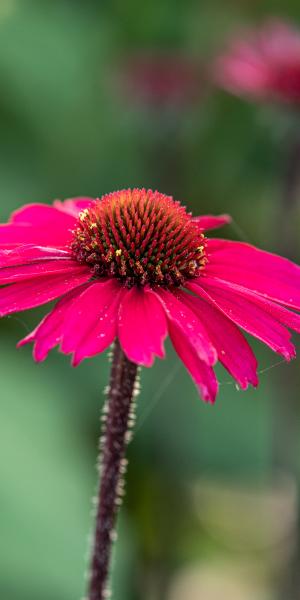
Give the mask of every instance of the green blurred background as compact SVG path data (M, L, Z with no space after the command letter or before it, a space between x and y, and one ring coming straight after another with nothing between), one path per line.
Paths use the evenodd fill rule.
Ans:
M1 221L5 221L12 210L27 202L44 202L80 195L98 196L119 188L137 186L151 187L175 196L196 213L230 212L235 221L223 234L278 252L287 247L292 259L299 259L299 211L295 210L286 223L282 192L291 116L285 111L252 105L214 89L209 84L210 60L235 28L276 14L300 23L299 0L256 2L252 0L211 1L155 0L148 2L116 0L0 0L0 167ZM260 344L252 342L260 361L260 388L240 393L224 371L219 370L220 394L214 408L201 403L190 379L168 344L167 359L142 372L136 433L130 448L127 493L120 520L119 539L114 559L113 596L114 600L295 600L300 598L300 526L298 502L299 472L299 399L300 376L297 361L287 365ZM83 595L91 526L91 500L96 488L96 459L103 391L108 378L107 355L100 356L72 370L68 358L54 351L44 365L33 364L30 347L16 352L15 344L46 313L44 308L1 321L0 518L0 600L79 600ZM280 231L294 241L288 247Z

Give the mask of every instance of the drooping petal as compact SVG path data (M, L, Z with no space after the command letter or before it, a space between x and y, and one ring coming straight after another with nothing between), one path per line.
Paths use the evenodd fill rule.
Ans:
M0 269L0 285L11 284L20 281L24 281L49 275L58 274L70 273L74 274L74 271L78 273L82 272L83 267L73 260L63 260L59 261L53 260L48 260L48 261L24 265L21 266L7 267Z
M213 369L200 359L198 354L181 328L180 329L174 320L169 323L169 332L171 340L175 350L190 374L197 387L199 393L203 400L207 402L214 403L218 390L218 383Z
M67 293L56 305L52 311L43 319L36 329L18 343L18 347L21 347L29 343L34 342L34 346L33 355L36 362L40 362L44 360L52 349L61 342L63 333L63 327L65 316L69 309L71 304L74 300L74 298L84 290L88 284L85 284Z
M208 336L206 331L196 314L191 310L177 297L169 291L161 288L155 292L157 297L159 298L163 305L169 321L176 325L176 328L180 330L187 338L201 360L206 362L209 365L213 365L217 360L217 353L211 341Z
M164 340L167 335L167 322L164 310L160 302L152 291L141 288L133 287L124 294L121 301L119 315L118 335L122 348L129 359L135 363L149 367L153 364L154 356L164 357L164 348L163 344Z
M67 274L63 274L40 277L38 280L32 279L25 282L16 283L0 289L0 316L2 317L6 315L32 308L44 304L53 300L64 294L70 290L88 281L90 277L90 271L84 267L76 267L73 272L71 271Z
M227 370L238 383L242 389L247 389L249 382L254 386L258 385L257 370L257 360L250 346L236 325L225 316L211 301L209 296L203 290L203 294L202 298L183 293L185 297L185 302L198 316L202 320L210 338L217 351L219 360Z
M94 198L86 197L75 197L77 198L68 199L64 201L56 200L54 201L53 206L58 209L71 215L76 218L77 218L80 212L90 207L93 202L95 202Z
M64 326L63 337L61 347L62 352L74 354L73 364L78 365L84 358L89 357L101 352L110 346L116 336L119 299L122 288L119 282L115 279L108 279L110 280L93 282L87 289L74 300L66 316Z
M231 293L243 296L250 299L255 304L259 306L283 325L299 333L300 333L300 315L288 309L283 306L272 301L242 286L216 278L209 278L205 277L205 285L208 286L211 284L215 287L227 290Z
M256 337L275 351L283 356L287 361L295 356L295 349L290 340L291 335L289 331L283 327L280 323L259 306L246 297L238 296L231 291L224 290L210 284L206 285L204 277L202 287L195 283L189 283L188 287L203 298L202 289L204 289L211 299L225 315L239 326L252 335Z
M300 267L292 262L277 255L260 250L246 243L223 240L209 239L207 243L208 262L205 268L205 275L212 277L217 277L243 286L271 299L296 309L300 309Z
M38 246L31 244L24 245L18 245L17 247L8 249L0 249L0 268L39 262L46 260L62 260L69 259L71 255L67 249L55 248L48 246Z
M210 230L218 228L230 223L231 219L230 215L224 214L218 216L210 215L206 215L195 217L192 220L198 225L200 229L205 230Z

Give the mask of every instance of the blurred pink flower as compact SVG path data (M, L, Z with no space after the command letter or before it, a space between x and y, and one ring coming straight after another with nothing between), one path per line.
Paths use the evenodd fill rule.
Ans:
M295 349L290 340L291 335L286 326L300 333L300 316L284 307L300 310L300 267L286 259L257 249L245 243L207 238L203 232L230 222L228 215L192 217L180 203L165 195L149 190L134 189L111 193L98 200L83 198L55 202L53 206L38 204L27 205L13 213L9 223L0 226L0 285L0 315L3 316L35 307L61 297L56 305L31 334L21 341L20 345L33 341L35 361L43 361L51 349L59 344L62 353L72 353L74 365L105 350L118 337L121 347L130 360L140 365L151 366L155 356L164 358L164 341L168 333L176 351L190 373L205 401L213 402L217 394L218 384L213 368L218 359L244 390L250 384L257 386L257 361L240 328L255 336L288 360L295 356Z
M152 54L142 54L131 57L123 66L123 73L125 86L132 97L139 101L154 107L160 108L166 106L182 107L196 102L199 97L201 86L200 68L197 63L186 57L174 54Z
M299 104L300 100L300 31L293 26L278 20L269 20L261 29L253 30L246 30L232 40L227 51L216 60L215 67L215 78L219 85L233 94L250 97L254 100L275 101Z

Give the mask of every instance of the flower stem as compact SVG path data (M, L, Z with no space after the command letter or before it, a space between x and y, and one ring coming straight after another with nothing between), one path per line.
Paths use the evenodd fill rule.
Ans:
M130 428L133 424L134 419L133 408L133 401L138 369L137 365L128 360L122 350L117 340L114 347L110 383L107 401L103 418L105 422L104 435L101 441L101 479L99 493L97 500L97 508L94 540L92 553L88 600L103 600L111 596L108 587L109 570L112 544L115 537L114 530L123 492L123 477L127 463L125 456L126 445L130 440Z

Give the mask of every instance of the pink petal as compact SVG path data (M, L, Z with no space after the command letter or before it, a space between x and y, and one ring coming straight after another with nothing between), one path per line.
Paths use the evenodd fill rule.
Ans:
M20 281L25 281L29 279L38 278L42 276L66 273L72 272L71 273L77 272L81 274L83 267L73 260L55 260L49 261L13 267L7 267L0 269L0 285L11 284Z
M78 365L84 358L92 356L101 352L110 346L116 336L117 328L118 305L122 288L119 282L115 279L110 279L105 281L93 282L72 304L66 316L63 331L63 337L61 347L62 352L67 353L74 352L74 357L73 362L74 366Z
M200 229L207 230L215 229L227 224L231 222L231 217L226 214L225 214L217 216L209 215L194 217L192 220L198 225Z
M76 198L68 199L64 201L56 200L53 202L54 207L77 218L80 212L90 207L90 205L96 201L92 198L88 197L78 197Z
M300 333L300 315L287 309L284 307L248 289L236 284L215 278L205 278L205 284L209 286L210 282L213 286L235 292L239 295L245 296L257 305L264 309L268 314L272 316L282 324L299 333Z
M241 57L237 56L233 56L228 58L222 58L216 63L215 76L216 81L223 87L232 93L241 94L247 94L255 96L259 99L264 96L268 88L270 80L268 66L258 60L252 63L245 60Z
M154 360L154 355L164 358L164 349L163 342L167 335L167 322L165 313L160 302L152 291L134 287L125 292L121 301L119 315L118 336L122 347L126 355L131 361L148 367L152 365Z
M76 223L76 219L73 215L48 205L40 204L29 204L12 213L9 223L0 225L0 247L10 245L27 244L50 245L58 246L67 244L71 241L72 237L71 231L73 230Z
M57 223L58 221L66 227L66 228L74 226L75 219L68 214L63 213L53 206L36 203L34 204L27 204L12 213L9 222L15 224L39 226L46 225L50 223Z
M42 321L35 330L18 343L18 348L31 342L35 342L33 353L34 359L38 362L44 361L51 349L52 349L61 342L63 331L63 327L65 316L71 304L76 296L86 288L85 283L84 285L76 288L68 293L58 302L54 308Z
M202 294L203 298L195 297L185 293L186 298L185 301L204 323L204 325L213 344L217 351L219 360L227 370L236 380L242 389L246 389L249 383L255 386L258 384L257 372L257 360L250 346L240 331L211 301L209 296L203 290Z
M295 356L295 348L289 341L291 336L289 331L280 325L281 324L259 306L255 304L249 299L245 297L239 296L232 290L228 290L220 289L211 283L206 284L206 278L204 278L201 287L195 283L189 283L188 287L200 296L208 298L201 293L203 288L208 294L212 302L215 302L216 306L235 323L249 333L256 337L269 346L276 352L282 355L287 361Z
M182 330L174 321L169 323L169 332L171 340L175 350L189 372L192 378L195 383L199 393L203 400L212 403L214 403L218 390L218 383L213 369L200 359L193 346L186 335Z
M208 336L206 331L201 322L194 312L187 307L180 299L179 293L177 297L169 291L163 289L159 289L155 293L162 303L169 321L173 323L187 338L201 360L205 361L209 365L213 365L217 360L217 353Z
M1 317L12 313L32 308L47 303L64 294L70 290L86 282L90 277L90 272L84 267L77 268L67 274L63 274L40 277L38 280L29 280L25 282L15 283L9 286L0 289L0 315Z
M209 239L207 242L208 262L205 268L205 275L222 279L241 285L271 299L300 310L300 267L287 259L274 254L259 250L249 244L224 240Z
M17 246L20 244L25 244L45 246L65 246L71 243L72 237L71 228L67 228L57 223L56 224L52 223L50 227L46 226L41 227L22 224L8 224L0 225L0 248L12 248Z
M37 246L30 244L19 246L9 249L0 249L0 268L5 267L28 264L29 263L33 263L45 260L63 260L71 258L68 250L46 246Z

